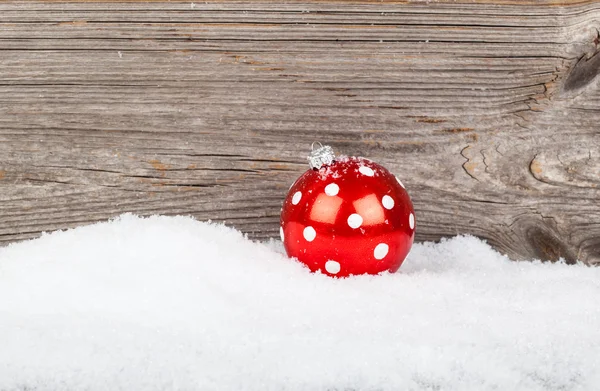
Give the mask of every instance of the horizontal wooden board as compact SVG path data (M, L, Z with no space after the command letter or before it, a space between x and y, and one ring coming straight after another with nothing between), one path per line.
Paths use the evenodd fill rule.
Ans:
M141 214L187 214L236 226L257 240L277 236L281 204L289 186L307 167L305 157L313 141L328 143L340 153L365 156L382 163L404 180L416 207L418 240L434 240L458 234L474 234L516 259L566 260L600 264L600 77L600 3L583 1L513 2L480 1L472 2L214 2L0 2L0 241L4 243L39 236L41 232L78 226L129 212Z

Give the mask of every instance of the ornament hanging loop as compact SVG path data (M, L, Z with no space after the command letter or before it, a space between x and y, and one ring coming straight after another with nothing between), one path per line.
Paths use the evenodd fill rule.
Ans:
M315 144L316 144L320 147L318 148L322 148L324 146L318 141L316 141L311 144L311 151L315 151Z
M335 157L332 147L327 145L323 146L320 142L313 142L311 146L311 152L308 157L309 165L312 169L318 170L323 166L333 164ZM318 144L319 148L315 149L315 144Z

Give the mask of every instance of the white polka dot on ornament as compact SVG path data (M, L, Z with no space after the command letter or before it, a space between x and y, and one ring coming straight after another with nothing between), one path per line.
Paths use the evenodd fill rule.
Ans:
M299 191L295 193L292 198L292 203L293 205L297 205L300 201L302 197L302 193Z
M360 168L359 166L359 172L364 175L371 177L374 176L374 170L369 167L365 166L361 166Z
M388 245L384 243L380 243L375 247L374 252L374 256L377 260L381 260L387 255L389 250L389 246Z
M395 204L394 199L388 195L384 195L382 199L382 205L388 210L393 208Z
M413 213L410 213L409 220L409 225L411 229L414 229L415 225L415 219Z
M284 242L284 232L283 227L280 227L280 237L282 242Z
M325 193L329 196L336 196L339 192L339 186L333 182L325 187Z
M363 221L363 219L360 215L355 213L350 215L347 220L349 226L354 229L358 228L362 225Z
M325 265L325 269L328 273L332 274L336 274L340 272L341 268L341 266L339 262L331 260L328 260Z
M307 226L303 231L303 235L306 241L311 242L316 238L316 233L315 229L311 226Z

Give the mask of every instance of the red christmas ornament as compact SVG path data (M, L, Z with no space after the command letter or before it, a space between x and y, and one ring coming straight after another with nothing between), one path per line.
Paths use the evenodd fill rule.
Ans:
M291 187L283 205L280 232L287 254L307 265L312 272L320 271L331 276L342 277L361 274L377 274L384 271L396 272L409 252L414 239L415 223L414 210L410 199L400 180L382 166L367 159L358 157L335 157L330 146L324 146L312 152L309 158L311 169L305 172Z

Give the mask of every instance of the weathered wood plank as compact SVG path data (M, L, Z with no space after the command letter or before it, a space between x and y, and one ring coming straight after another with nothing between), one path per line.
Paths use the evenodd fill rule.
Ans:
M306 168L304 157L313 140L329 143L342 153L367 156L384 164L402 178L414 200L418 219L417 240L433 240L461 233L477 234L514 258L566 259L600 263L600 103L599 52L600 6L597 2L551 1L536 4L487 1L459 4L452 2L203 2L198 4L153 2L0 2L0 242L36 237L42 231L76 226L130 211L141 214L187 214L232 224L258 239L277 235L280 204L290 183Z

